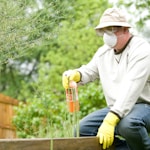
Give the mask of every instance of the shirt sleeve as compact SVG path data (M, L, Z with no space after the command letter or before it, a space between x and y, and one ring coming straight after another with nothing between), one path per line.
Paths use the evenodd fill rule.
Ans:
M97 67L95 63L95 57L97 56L94 56L91 61L87 64L86 65L82 65L81 67L77 69L81 74L82 76L81 81L77 84L82 85L83 85L89 82L91 82L97 79L98 78L99 78Z
M98 67L99 67L97 63L98 60L100 56L104 54L109 48L107 45L103 45L103 46L99 48L89 63L85 65L83 65L79 68L77 69L82 75L81 81L77 84L81 85L86 84L86 83L91 82L95 80L100 78L99 76L99 72Z

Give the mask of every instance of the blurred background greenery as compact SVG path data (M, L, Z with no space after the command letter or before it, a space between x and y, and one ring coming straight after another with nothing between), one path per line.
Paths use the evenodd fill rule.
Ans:
M109 7L118 6L127 11L130 17L129 19L138 34L148 37L150 32L146 26L149 16L149 11L150 0L144 1L136 0L118 1L113 3L107 0L90 0L86 1L76 0L13 0L9 1L1 0L0 5L0 20L1 18L0 38L0 92L19 100L20 104L19 107L15 107L16 115L13 122L16 127L18 137L22 138L37 137L56 137L73 136L72 132L72 128L76 122L74 118L74 114L69 114L66 107L65 96L65 92L62 86L62 74L65 70L77 68L88 62L96 51L103 43L102 38L98 37L95 32L94 27L99 23L99 19L104 10ZM106 105L101 85L99 81L96 81L85 86L79 87L79 91L80 111L77 115L79 119L91 112Z

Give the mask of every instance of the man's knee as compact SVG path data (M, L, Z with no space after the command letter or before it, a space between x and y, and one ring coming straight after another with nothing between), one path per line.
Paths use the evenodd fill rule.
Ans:
M76 137L79 133L79 136L86 136L88 134L89 130L87 125L85 121L83 120L81 120L79 124L79 128L75 127L74 132L74 136Z
M81 120L79 124L79 135L82 136L96 136L98 129L99 128L95 126L94 127L92 123L91 125L88 121L88 124L85 120Z
M126 117L124 118L120 121L120 122L117 127L117 130L121 136L125 138L129 136L130 137L131 137L133 132L139 131L139 130L144 124L142 120L138 118L132 118Z

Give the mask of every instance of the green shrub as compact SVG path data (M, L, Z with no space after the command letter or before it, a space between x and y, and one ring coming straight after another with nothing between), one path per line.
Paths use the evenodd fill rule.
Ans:
M15 108L16 114L16 115L13 120L14 125L16 126L17 132L17 136L21 138L42 137L68 137L73 136L73 130L75 125L78 124L79 119L91 112L104 106L105 105L104 98L103 94L101 90L101 86L98 85L98 83L90 83L89 85L80 87L78 88L79 92L80 111L81 112L72 114L68 112L64 93L64 99L60 101L58 101L58 99L57 95L53 94L48 94L45 92L39 92L39 94L27 99L26 103L21 102L19 106ZM99 102L99 107L98 105Z
M101 84L100 85L98 80L97 82L90 83L87 85L82 86L84 87L79 87L79 95L80 105L80 109L82 112L82 116L84 116L90 113L91 112L92 112L105 106L106 106L105 100L102 89Z

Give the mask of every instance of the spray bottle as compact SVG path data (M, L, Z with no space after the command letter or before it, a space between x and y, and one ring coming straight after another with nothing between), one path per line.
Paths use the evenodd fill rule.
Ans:
M70 113L71 112L72 113L80 111L79 110L79 105L78 94L77 83L73 81L70 81L69 83L69 87L70 88L66 89L66 97L67 105Z

